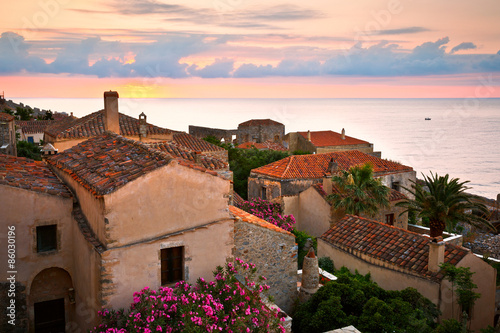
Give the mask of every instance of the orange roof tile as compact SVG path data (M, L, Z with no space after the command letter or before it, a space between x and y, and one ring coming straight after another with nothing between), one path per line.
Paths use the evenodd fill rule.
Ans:
M291 233L283 229L278 227L271 223L257 217L242 210L241 209L231 205L230 204L229 209L230 213L235 217L240 219L245 222L254 224L264 228L270 229L270 230L290 235L292 235Z
M9 114L2 112L0 112L0 121L4 121L9 122L16 119L15 118L15 117Z
M283 124L270 119L253 119L239 124L238 127L259 126L259 125L266 126L271 126L269 125L275 126L277 125L284 126Z
M4 185L57 196L67 197L71 197L71 194L67 188L54 174L47 166L44 162L34 160L26 158L0 154L0 185Z
M317 147L337 146L350 145L365 144L369 144L369 142L348 136L345 136L345 139L342 138L340 133L335 132L328 130L330 131L312 131L310 132L312 144ZM297 132L302 136L307 139L308 132Z
M191 134L185 133L175 133L173 136L173 142L180 146L193 151L207 152L220 151L224 151L225 149L219 146L210 143L204 140L197 138Z
M413 171L413 168L391 161L383 159L355 150L345 151L319 154L299 155L294 155L258 168L251 170L252 173L264 175L275 178L282 179L318 179L323 177L330 172L329 167L332 160L337 164L340 170L347 170L354 166L370 162L373 166L375 175L382 173L389 173Z
M248 149L255 148L260 150L265 149L279 151L287 151L287 149L281 144L270 141L265 141L264 143L246 142L239 145L235 148L244 149Z
M239 205L243 204L245 200L235 191L233 189L233 204L235 205Z
M104 117L104 110L100 110L81 118L68 117L47 128L44 132L58 139L83 138L88 138L103 134L105 132ZM120 135L127 136L139 136L140 133L139 128L140 123L138 119L119 113ZM167 134L172 132L170 130L147 124L147 134Z
M343 219L334 225L319 238L337 248L358 257L364 256L368 256L399 268L411 274L418 275L431 280L441 280L444 276L439 272L435 273L428 271L429 244L431 240L429 237L425 236L392 226L387 225L376 221L352 215L346 215ZM445 244L445 262L455 265L467 255L470 250L451 244Z
M45 129L49 126L55 123L55 121L53 120L30 120L28 121L16 121L16 126L18 126L24 134L44 133Z

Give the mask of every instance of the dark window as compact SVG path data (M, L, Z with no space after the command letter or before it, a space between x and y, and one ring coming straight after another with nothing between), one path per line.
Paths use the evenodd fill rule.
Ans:
M400 183L398 182L392 182L392 184L391 188L394 190L399 191L400 189Z
M179 281L183 279L183 267L184 247L174 247L172 248L161 249L161 285L172 283Z
M391 225L395 224L394 223L394 214L392 213L393 214L388 214L385 216L386 220L386 224Z
M49 225L45 226L36 226L37 242L37 252L45 252L50 251L57 250L57 225Z
M35 333L61 333L65 332L65 314L64 299L57 299L55 300L40 302L34 304L35 324Z
M34 143L34 139L33 136L30 136L27 138L29 143Z
M261 188L261 199L263 200L267 200L267 190L265 186Z

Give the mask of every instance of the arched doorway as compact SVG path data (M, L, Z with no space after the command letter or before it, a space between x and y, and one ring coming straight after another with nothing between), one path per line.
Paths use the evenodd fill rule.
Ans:
M65 332L65 326L67 322L71 320L70 310L71 306L70 294L72 291L73 286L71 277L67 271L63 269L52 267L44 270L35 276L31 284L29 295L30 317L30 332L39 333L56 333Z

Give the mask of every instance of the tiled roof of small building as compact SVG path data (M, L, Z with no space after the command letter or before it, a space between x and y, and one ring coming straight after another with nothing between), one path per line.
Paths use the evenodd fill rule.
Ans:
M51 120L30 120L28 121L16 121L16 126L17 126L21 129L24 134L29 134L44 133L45 129L49 126L55 123L55 121Z
M402 200L407 198L405 195L398 191L393 189L390 189L389 196L389 201L392 202ZM318 192L321 196L322 195L326 200L327 194L324 190L323 185L322 183L317 183L312 185ZM339 193L340 193L340 191L337 186L336 186L332 184L332 192Z
M257 217L242 210L241 209L231 205L230 204L229 209L230 213L235 217L240 218L241 220L245 222L254 224L259 226L265 228L278 232L290 235L292 235L291 233L283 229L278 227L271 223Z
M350 145L365 144L369 144L369 142L348 136L346 135L344 140L340 133L334 132L329 130L327 131L312 131L310 132L312 144L317 147L337 146ZM307 139L308 135L308 132L297 132L302 136Z
M432 280L441 280L444 276L439 272L435 273L428 271L429 244L431 239L425 236L372 220L352 215L346 215L342 220L335 224L321 236L322 240L339 249L358 257L367 256L384 262L386 267L397 269ZM451 244L445 244L445 262L456 265L468 254L468 249Z
M67 188L54 174L47 166L44 162L34 160L22 157L17 157L8 155L0 154L0 185L4 185L57 196L66 197L71 197L71 194Z
M257 149L267 149L277 151L287 151L287 149L281 144L275 142L269 141L265 141L264 143L246 142L239 145L235 148L246 149L250 149L254 147Z
M192 151L187 150L172 143L166 142L153 142L145 144L152 148L158 149L171 155L177 157L196 163L196 157L197 153ZM205 168L210 170L214 170L227 169L228 165L224 162L212 157L201 154L199 154L200 164Z
M270 119L254 119L241 123L240 123L238 127L243 126L241 127L252 126L260 126L258 125L264 126L268 126L272 125L275 126L277 125L284 126L283 124Z
M103 134L105 132L104 117L104 110L100 110L81 118L68 117L47 128L45 132L51 136L60 139L84 138L88 138ZM127 136L139 136L140 132L139 128L140 124L139 119L134 118L121 113L119 114L120 135ZM158 134L167 134L172 132L170 130L147 124L147 135Z
M194 136L187 133L175 133L173 136L173 142L181 146L193 151L207 152L218 151L224 151L225 149L216 145L210 143L204 140L197 138Z
M316 179L324 177L328 173L330 173L330 162L333 160L338 166L339 170L347 170L353 166L360 165L366 163L371 163L375 174L380 173L392 173L412 171L412 168L395 162L383 159L355 150L319 154L299 155L294 155L252 170L252 173L260 174L275 178L284 179Z
M4 112L0 112L0 121L4 121L9 122L16 119L15 118L15 117L11 115Z
M243 204L245 200L235 191L233 189L233 204L235 205L239 205Z

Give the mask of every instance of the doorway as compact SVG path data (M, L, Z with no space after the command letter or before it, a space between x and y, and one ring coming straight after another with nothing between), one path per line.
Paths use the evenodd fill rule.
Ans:
M65 333L65 315L64 298L59 299L51 300L50 301L38 302L34 304L35 320L35 333Z

